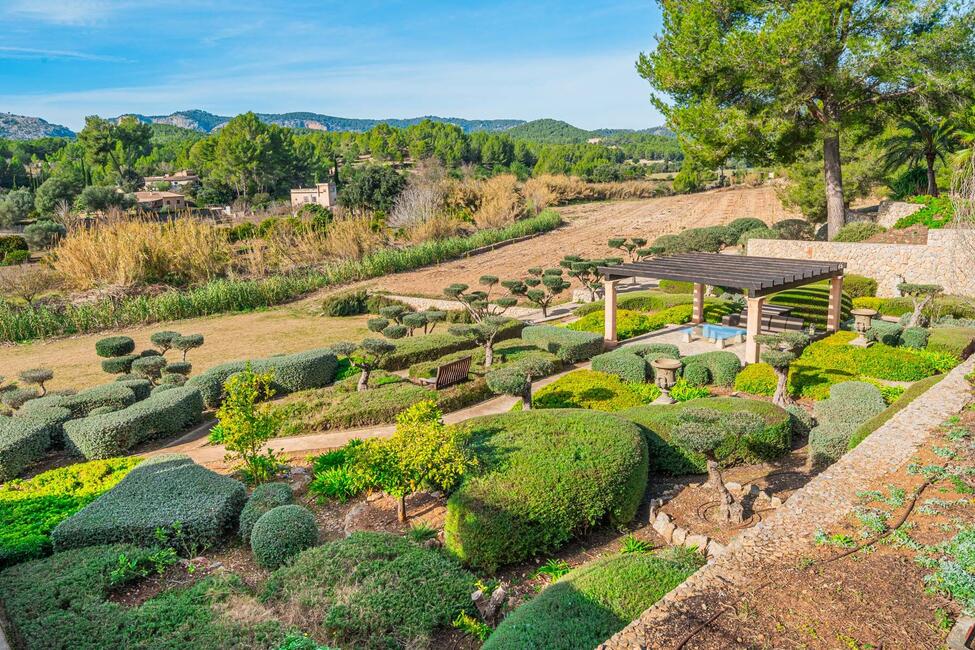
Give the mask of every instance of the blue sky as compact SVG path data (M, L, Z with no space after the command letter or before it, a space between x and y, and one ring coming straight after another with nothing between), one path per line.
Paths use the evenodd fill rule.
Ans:
M0 111L37 116L78 129L87 113L111 116L126 112L161 114L197 107L216 113L309 111L347 117L409 117L427 114L473 118L559 118L585 128L610 127L646 128L663 122L649 101L650 86L634 72L638 52L651 49L661 22L654 0L560 1L424 1L198 0L191 2L144 0L0 0Z

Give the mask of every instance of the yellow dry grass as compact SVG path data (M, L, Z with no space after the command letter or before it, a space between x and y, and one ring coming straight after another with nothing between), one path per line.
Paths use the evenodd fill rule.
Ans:
M475 225L480 229L487 229L500 228L512 223L522 215L524 210L523 200L519 192L519 184L517 178L510 174L501 174L480 183L480 200L478 208L473 214Z

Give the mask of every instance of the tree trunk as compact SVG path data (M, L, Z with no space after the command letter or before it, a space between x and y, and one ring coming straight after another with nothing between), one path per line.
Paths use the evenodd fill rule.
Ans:
M928 295L919 301L917 298L913 298L914 308L911 317L906 327L909 328L918 327L921 322L923 311L931 300L932 296Z
M706 459L709 478L708 483L718 492L719 500L719 522L722 524L734 525L743 523L743 509L740 503L738 503L724 485L716 458L712 455L708 455Z
M930 196L939 197L939 191L934 170L935 156L934 152L926 154L927 174L927 192Z
M493 341L493 337L485 342L485 360L484 364L485 368L490 367L493 363L494 358Z
M824 160L824 170L826 190L828 239L832 240L845 224L845 206L843 193L839 137L838 132L826 135L823 142Z
M542 302L540 306L542 311L543 318L547 318L547 311L548 305L546 302Z
M772 400L774 404L783 407L794 404L794 402L789 395L787 386L788 380L788 369L782 370L775 368L775 372L777 376L777 383L775 392Z
M530 381L525 391L521 396L522 406L522 411L528 411L532 409L532 391L531 384Z
M357 391L364 391L368 389L368 382L370 375L370 369L362 369L359 380L357 386Z
M406 523L406 507L405 500L406 496L404 494L399 497L397 504L397 518L400 523Z

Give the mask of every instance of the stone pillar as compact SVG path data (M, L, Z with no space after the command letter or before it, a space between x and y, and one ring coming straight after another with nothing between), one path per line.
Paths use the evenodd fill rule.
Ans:
M692 318L691 322L694 324L699 324L704 322L704 285L700 283L694 283L693 288L693 303Z
M604 281L604 309L605 317L604 340L606 344L615 345L618 343L616 322L617 316L617 281L611 280Z
M747 300L746 352L746 363L758 363L760 347L756 338L760 331L762 312L762 308L765 301L764 297L749 298Z
M841 321L842 305L843 276L841 275L830 279L830 291L827 320L826 328L828 332L835 332L839 330Z

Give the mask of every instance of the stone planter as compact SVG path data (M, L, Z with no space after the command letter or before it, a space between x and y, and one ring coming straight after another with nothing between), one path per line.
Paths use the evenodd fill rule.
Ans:
M851 310L851 313L854 317L854 327L856 331L862 334L872 327L872 320L878 313L876 310L867 308L859 308Z
M682 366L682 362L678 360L666 358L661 358L651 361L655 376L655 383L661 390L661 396L654 401L655 404L672 404L676 401L670 396L670 390L675 384L677 380L677 372Z

